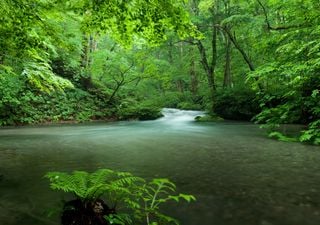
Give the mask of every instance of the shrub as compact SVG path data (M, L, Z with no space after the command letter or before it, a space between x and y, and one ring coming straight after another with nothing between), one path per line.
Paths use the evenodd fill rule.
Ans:
M216 92L215 98L214 109L214 113L226 119L239 120L249 120L260 111L258 103L255 92L249 89L241 88L231 88L227 89L223 89Z
M190 102L182 102L178 104L177 107L177 108L187 110L201 110L202 108L203 107L199 104L197 104Z
M136 119L141 120L151 120L156 119L163 116L159 107L154 105L154 103L150 102L144 102L140 103L135 101L136 100L126 100L128 101L123 101L123 102L118 109L117 115L120 120Z

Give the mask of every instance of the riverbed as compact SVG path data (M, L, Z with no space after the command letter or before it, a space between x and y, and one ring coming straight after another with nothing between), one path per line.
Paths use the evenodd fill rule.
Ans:
M154 121L135 121L70 125L32 126L0 129L0 225L34 225L59 224L59 216L53 212L61 208L61 200L69 197L63 194L50 190L48 181L42 177L49 171L67 171L79 170L94 171L100 168L109 168L114 170L127 171L144 178L165 177L177 184L178 191L195 195L198 201L191 203L170 204L162 210L180 220L182 225L320 225L320 147L297 143L281 142L267 138L265 132L252 123L232 121L203 123L194 122L193 118L202 112L167 109L164 117ZM52 217L47 217L48 212L54 213Z

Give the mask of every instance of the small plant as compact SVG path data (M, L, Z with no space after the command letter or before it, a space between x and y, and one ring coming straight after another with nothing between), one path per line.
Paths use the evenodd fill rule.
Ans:
M135 224L160 225L169 224L179 224L177 220L161 213L158 206L171 200L178 202L182 199L189 202L196 199L194 196L184 194L172 195L175 191L175 185L167 179L157 179L147 182L142 178L134 176L130 173L124 172L117 172L107 169L101 169L92 173L88 173L84 171L75 171L71 174L60 172L50 172L45 175L51 182L50 187L54 190L61 190L65 192L74 194L75 198L65 203L63 210L61 219L63 225L79 224L84 225L90 224L101 225L116 224L120 225Z
M174 183L167 179L161 178L159 179L154 179L140 187L138 193L137 191L136 196L140 198L139 204L133 206L134 211L134 215L140 220L144 218L147 225L170 224L180 224L177 220L169 216L165 215L161 213L159 208L161 204L165 203L171 200L178 202L181 199L185 200L188 202L195 200L195 196L183 194L173 195L169 193L175 193L176 187Z

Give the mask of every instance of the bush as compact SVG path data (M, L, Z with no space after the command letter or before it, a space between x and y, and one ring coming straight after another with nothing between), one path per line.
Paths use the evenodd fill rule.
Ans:
M224 119L239 120L249 120L258 113L260 112L258 101L256 97L256 93L249 89L241 88L230 88L228 89L224 89L217 91L215 96L214 111L217 115L223 117Z
M163 95L158 97L153 100L155 102L162 107L169 108L189 109L190 110L199 110L204 108L203 105L203 98L199 96L193 96L191 92L185 91L187 92L168 92Z
M195 104L191 102L182 102L178 104L177 107L178 109L189 110L201 110L202 108L202 106L198 104Z
M163 116L159 107L154 105L154 103L150 102L144 102L140 103L135 101L136 100L126 100L128 101L123 101L123 102L118 109L117 113L117 117L121 120L128 120L132 119L145 120L151 120L159 118Z
M320 144L320 105L319 107L320 97L319 86L320 80L319 76L308 76L292 81L295 85L294 87L288 86L289 87L284 86L280 91L273 94L265 93L263 97L260 101L263 108L262 112L255 116L254 120L257 123L263 124L261 127L269 129L272 134L277 134L279 133L277 129L281 124L287 124L298 123L308 125L306 129L301 132L299 139L302 142L306 142L316 144ZM277 98L277 102L273 100Z

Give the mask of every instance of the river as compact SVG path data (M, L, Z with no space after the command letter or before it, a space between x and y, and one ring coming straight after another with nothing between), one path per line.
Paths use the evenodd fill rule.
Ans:
M200 123L194 122L193 118L202 112L165 109L165 117L152 121L137 121L68 125L32 126L0 129L0 225L34 225L59 224L59 219L57 215L50 218L46 217L47 212L61 207L61 199L65 198L64 194L50 190L48 181L42 177L47 171L67 171L80 170L93 171L100 168L109 168L114 170L127 171L147 179L155 177L166 177L176 183L179 192L194 194L198 201L188 204L168 205L164 210L181 221L181 225L320 225L320 147L293 143L281 142L267 138L264 132L256 125L244 122L222 122Z

